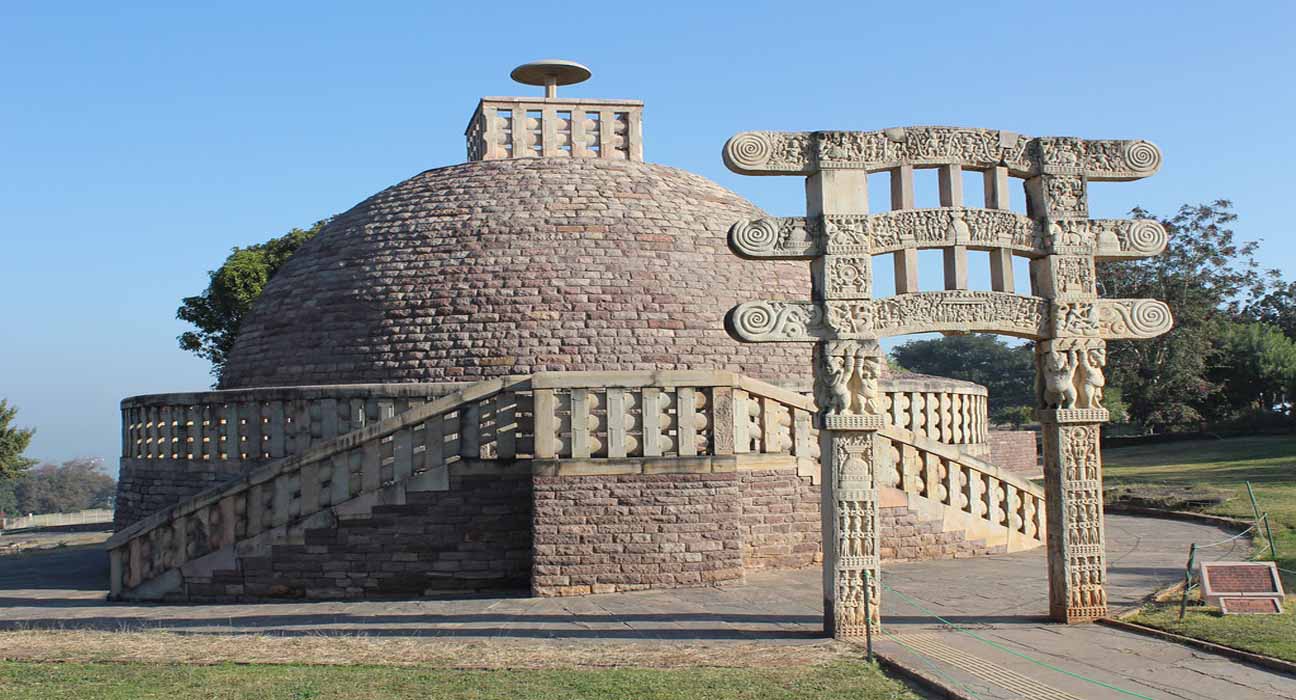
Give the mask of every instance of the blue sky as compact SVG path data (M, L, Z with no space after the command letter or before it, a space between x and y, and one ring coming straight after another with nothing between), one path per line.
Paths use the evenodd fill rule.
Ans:
M39 428L30 455L48 460L101 455L114 468L119 438L117 403L124 395L205 388L210 382L206 363L176 348L178 299L198 291L232 246L249 244L345 210L374 192L426 169L464 161L463 129L478 96L535 93L506 78L513 65L543 57L569 58L591 66L595 78L562 95L645 99L646 158L707 175L779 215L799 214L804 197L795 178L744 178L725 171L718 154L725 138L742 129L871 129L910 124L967 125L1046 135L1149 139L1161 145L1165 162L1158 176L1136 183L1104 184L1092 188L1092 216L1121 216L1134 204L1167 213L1182 203L1232 198L1241 238L1262 239L1265 263L1288 271L1296 261L1290 211L1296 103L1296 4L1195 2L975 3L581 3L559 8L537 3L217 3L208 8L178 7L185 4L6 2L0 5L0 237L0 395L20 407L20 423Z

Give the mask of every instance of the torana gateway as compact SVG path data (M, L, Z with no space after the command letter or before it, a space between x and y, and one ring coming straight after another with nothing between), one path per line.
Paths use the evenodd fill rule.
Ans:
M1145 336L1170 327L1162 305L1093 299L1093 258L1156 254L1166 235L1155 223L1085 220L1085 178L1127 179L1152 173L1160 156L1148 143L1036 139L980 130L916 128L882 133L748 134L730 141L725 158L740 172L806 174L812 209L804 219L772 219L746 200L697 175L643 161L642 102L558 98L555 87L589 77L581 65L552 61L520 67L514 78L546 87L545 98L483 97L466 129L469 162L428 171L377 194L334 219L277 274L244 322L217 391L126 398L116 534L109 542L114 599L186 601L419 596L444 591L523 587L542 597L735 582L752 568L861 565L875 571L877 560L967 556L1042 546L1082 561L1063 567L1078 597L1063 610L1102 609L1101 508L1096 443L1105 337ZM1033 437L989 431L984 387L941 378L887 372L873 339L923 330L1004 332L1041 341L1048 495L1022 475L1035 465ZM820 443L864 458L858 486L820 479ZM917 292L916 249L945 248L949 293ZM838 633L859 628L858 584L841 575L824 593L837 604ZM867 171L892 169L894 215L868 215L863 185ZM942 167L942 209L913 210L913 168ZM966 291L966 249L991 250L994 290ZM872 299L871 255L895 253L897 295ZM960 168L986 172L987 208L962 207ZM1012 255L1031 257L1033 297L1012 294ZM1031 210L1023 217L1007 209L1008 182L1025 177ZM1082 475L1054 471L1093 446ZM807 340L821 343L741 343L726 332L726 312L741 304L728 321L740 340ZM819 388L813 387L815 353L823 359ZM1053 164L1054 142L1074 158Z

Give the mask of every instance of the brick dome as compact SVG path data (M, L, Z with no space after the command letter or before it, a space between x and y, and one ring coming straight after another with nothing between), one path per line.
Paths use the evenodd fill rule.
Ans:
M809 344L738 344L724 332L723 315L737 302L761 298L804 298L810 287L806 264L743 261L729 252L725 235L734 221L763 215L752 203L704 178L678 169L635 161L586 158L518 158L478 161L427 171L368 198L330 223L279 271L245 320L222 377L221 388L311 384L465 381L513 373L563 370L728 369L767 379L805 378L810 372Z

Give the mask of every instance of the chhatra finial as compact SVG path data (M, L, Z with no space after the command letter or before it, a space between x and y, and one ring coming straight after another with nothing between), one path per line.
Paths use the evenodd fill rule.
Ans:
M557 59L543 59L518 66L509 74L513 80L522 84L545 86L545 98L556 98L556 86L575 84L589 79L592 74L589 68L576 62Z

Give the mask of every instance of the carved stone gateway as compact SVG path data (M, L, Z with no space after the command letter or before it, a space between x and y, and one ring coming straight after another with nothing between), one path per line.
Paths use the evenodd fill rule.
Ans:
M1155 173L1162 157L1151 142L1024 136L1004 131L943 127L910 127L871 132L741 132L724 147L725 165L741 175L806 175L807 216L735 222L729 240L734 253L747 258L811 260L813 285L810 301L759 300L737 305L726 318L731 335L746 342L815 342L816 399L820 410L823 505L825 628L839 639L859 636L879 620L876 430L882 427L883 399L876 388L882 361L878 338L921 332L991 332L1036 342L1038 413L1044 434L1051 617L1071 624L1106 615L1100 428L1108 416L1102 405L1107 340L1156 337L1172 328L1167 305L1151 299L1097 299L1094 261L1153 256L1165 250L1168 233L1153 220L1089 220L1087 182L1135 180ZM943 250L945 290L919 292L917 266L919 249ZM938 169L940 208L914 208L914 169ZM888 170L892 212L868 213L867 175ZM894 255L895 295L873 298L872 263L880 254ZM990 253L991 290L968 289L968 250ZM964 206L964 171L983 173L984 208ZM1030 259L1030 296L1015 293L1012 260L1015 255ZM1027 202L1025 216L1009 210L1010 178L1022 178ZM1021 516L1015 508L1004 508L1005 525Z

